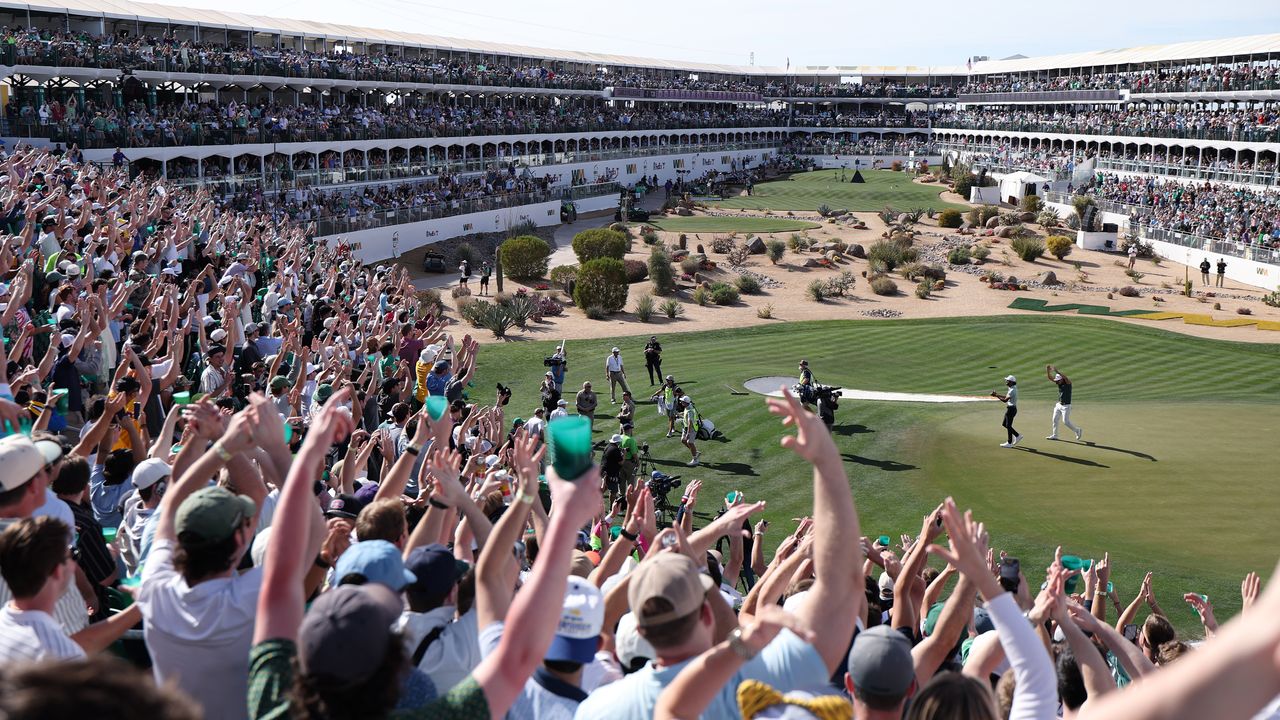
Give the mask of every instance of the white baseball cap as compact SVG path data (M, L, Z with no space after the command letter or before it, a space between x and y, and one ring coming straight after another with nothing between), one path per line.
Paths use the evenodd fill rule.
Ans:
M615 346L611 348L611 352L614 353L620 352L619 348Z
M616 653L624 668L630 668L636 659L646 659L651 660L656 658L656 651L652 645L638 633L638 623L634 613L628 612L620 618L615 635L615 647Z
M1012 375L1009 375L1005 377L1005 381L1010 382L1015 382L1016 384L1016 377Z
M562 611L555 635L544 657L548 660L566 661L587 664L593 662L598 645L598 638L603 627L604 617L604 599L599 589L585 579L577 576L569 576L562 606Z
M0 439L0 465L6 469L0 476L0 490L7 492L23 486L57 457L50 458L28 436L16 434Z
M216 342L220 342L227 337L227 331L221 328L217 328L210 333L209 337L212 341Z
M172 470L170 466L158 458L150 458L138 464L133 472L132 479L134 486L140 490L150 487L171 475Z

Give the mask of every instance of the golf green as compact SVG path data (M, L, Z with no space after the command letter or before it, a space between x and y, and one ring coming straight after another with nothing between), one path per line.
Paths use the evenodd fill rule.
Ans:
M949 208L966 209L966 206L943 202L938 195L945 187L938 184L926 185L914 183L910 174L888 170L869 170L861 172L866 183L854 184L847 181L853 175L852 171L845 171L846 182L840 182L841 170L816 171L793 175L783 179L761 183L755 186L752 196L739 196L711 203L714 207L727 208L784 211L814 211L823 203L833 210L844 209L856 212L879 211L887 206L902 212L922 207L938 210Z
M610 345L620 346L637 399L637 439L649 443L656 468L704 482L700 511L714 512L729 489L769 501L770 549L811 506L811 472L803 462L777 445L782 429L759 395L734 394L749 377L793 374L800 358L808 359L818 381L868 390L983 395L1001 386L1004 375L1017 374L1022 398L1016 424L1026 438L1018 449L1002 449L1001 407L996 401L957 405L841 401L834 433L850 479L865 535L917 533L922 517L949 493L991 527L994 546L1020 559L1033 586L1057 545L1082 558L1111 553L1115 586L1124 604L1132 599L1146 570L1154 571L1156 596L1179 629L1198 633L1198 620L1180 596L1193 591L1209 595L1222 621L1239 611L1239 581L1250 569L1267 576L1276 561L1280 496L1275 491L1274 433L1280 422L1280 346L1212 341L1093 318L1011 316L964 319L811 322L686 334L663 333L663 372L673 374L725 438L700 444L704 464L687 469L688 451L665 435L665 422L650 403L642 352L647 335L568 342L567 400L588 379L602 395L596 428L599 440L617 430L602 369ZM528 417L537 403L537 386L551 342L515 342L481 351L475 388L509 383L516 391L507 415ZM1044 376L1046 363L1057 364L1075 383L1073 421L1085 428L1084 442L1045 440L1057 388ZM657 330L637 324L634 333Z
M819 224L806 221L766 217L749 217L745 218L704 216L683 217L676 216L656 219L639 225L647 224L664 231L673 232L699 233L703 232L714 233L740 232L745 233L795 232L819 228Z

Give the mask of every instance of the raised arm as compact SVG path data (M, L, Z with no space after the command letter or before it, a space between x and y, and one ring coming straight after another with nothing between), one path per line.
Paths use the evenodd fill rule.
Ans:
M795 452L813 466L813 501L815 582L810 591L811 595L797 613L802 623L815 637L814 646L830 672L843 665L861 603L865 601L860 524L840 455L828 430L818 417L805 409L789 390L784 389L784 398L768 398L769 412L783 417L783 425L796 428L797 434L782 437L782 446Z
M476 570L476 604L478 627L483 628L506 617L513 596L515 576L510 571L514 564L511 549L526 526L531 505L538 500L537 489L537 473L517 472L518 491L511 506L501 517L481 553ZM535 467L540 463L545 446L534 452L533 447L536 443L525 436L516 440L517 468L531 464Z

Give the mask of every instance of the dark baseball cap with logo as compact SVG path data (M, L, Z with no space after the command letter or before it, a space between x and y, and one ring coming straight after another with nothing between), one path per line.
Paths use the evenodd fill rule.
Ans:
M235 494L222 487L208 487L195 492L181 503L175 519L177 535L184 545L211 545L227 540L247 521L256 517L258 508L249 496Z

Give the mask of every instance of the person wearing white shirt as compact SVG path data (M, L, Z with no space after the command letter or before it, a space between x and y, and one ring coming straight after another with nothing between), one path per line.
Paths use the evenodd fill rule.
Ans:
M623 390L629 392L629 388L626 382L624 363L620 355L620 349L617 347L613 347L605 362L606 375L610 384L611 400L613 404L617 404L616 393L617 386L621 385Z
M455 619L457 583L461 576L457 562L444 545L432 544L411 550L404 567L417 577L418 581L406 587L407 608L396 625L412 664L430 677L439 692L443 694L467 677L479 664L482 658L478 635L477 617L474 609Z
M22 520L8 527L0 536L0 571L15 597L0 609L0 659L13 662L28 661L77 659L85 657L85 651L69 637L66 631L52 616L55 605L74 580L76 568L71 549L71 528L57 519L46 516Z
M568 415L566 407L567 407L567 401L563 399L558 400L556 409L550 412L549 421L554 421L560 418L567 417Z

